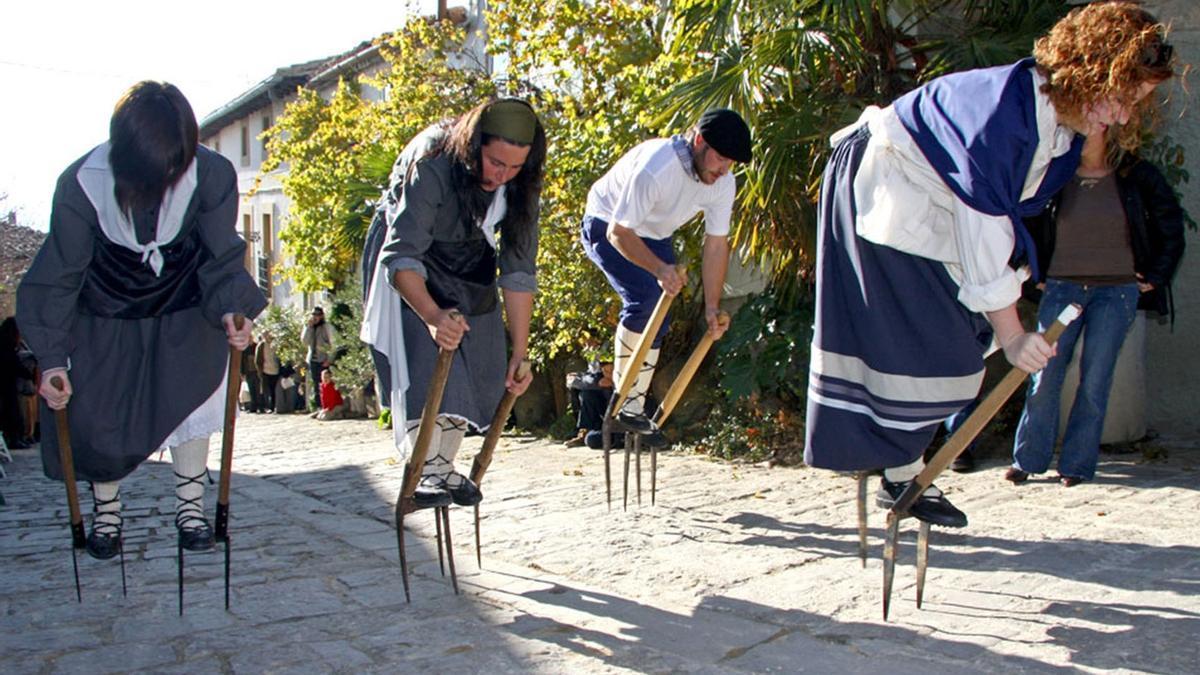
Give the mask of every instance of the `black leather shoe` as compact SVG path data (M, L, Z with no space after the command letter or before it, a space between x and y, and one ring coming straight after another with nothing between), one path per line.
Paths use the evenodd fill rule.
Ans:
M461 480L456 487L447 487L453 503L462 506L473 506L481 502L483 498L481 491L475 483L462 475Z
M671 444L659 428L655 428L652 432L642 436L642 444L650 448L662 448L667 447Z
M1005 473L1004 478L1015 485L1023 483L1028 479L1030 474L1016 467L1010 467Z
M418 485L413 495L413 504L417 509L432 508L438 508L448 506L452 503L452 497L444 478L430 476L423 479Z
M956 457L951 465L951 470L957 473L968 473L974 470L976 466L976 462L970 450L966 450Z
M585 444L589 449L603 450L603 437L601 431L589 431L585 438ZM622 448L624 444L624 432L617 432L609 434L611 438L610 447L613 450L618 450Z
M931 486L915 501L909 511L911 515L919 520L935 525L956 528L964 527L968 524L967 516L953 505L938 491L935 496L930 494ZM884 477L876 494L876 505L889 510L912 482L891 482Z
M616 417L616 421L618 425L622 430L639 434L649 434L656 429L650 419L643 413L632 414L623 412L619 412Z
M120 552L122 545L122 540L120 529L110 525L101 525L103 532L94 527L89 533L86 540L86 551L91 557L101 560L111 559Z
M177 529L180 546L185 550L201 552L213 549L215 545L215 537L211 526L205 518L184 512L183 518L177 517Z
M1060 475L1059 478L1059 482L1065 487L1074 487L1084 482L1084 479L1079 477Z

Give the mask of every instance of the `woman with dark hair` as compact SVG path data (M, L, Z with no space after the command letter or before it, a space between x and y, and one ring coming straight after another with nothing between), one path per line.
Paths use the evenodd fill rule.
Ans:
M235 233L238 199L236 171L225 158L197 144L198 128L191 106L175 86L147 80L134 85L119 100L110 121L110 138L69 166L57 182L48 237L17 291L17 317L43 371L39 392L51 411L71 405L69 418L76 475L92 484L95 516L87 540L88 553L103 560L119 553L123 541L119 483L155 450L170 447L177 482L176 523L181 545L192 551L213 547L213 532L202 511L209 435L222 428L228 347L246 348L253 325L248 319L240 330L234 328L234 313L253 319L267 302L243 266L245 244ZM55 426L43 425L41 448L46 476L62 480ZM62 391L51 383L60 379Z
M466 430L485 431L505 390L521 395L532 379L515 380L516 367L527 356L529 325L536 283L537 222L546 148L544 129L529 104L513 98L484 103L458 118L431 126L409 142L395 163L389 187L376 214L368 240L382 241L379 230L388 229L369 283L362 337L388 360L396 446L406 456L412 448L438 349L457 350L443 397L432 442L415 499L418 507L477 504L483 497L471 480L453 470L453 462ZM506 355L505 325L496 287L501 288L511 352Z
M869 108L857 123L833 136L833 153L824 173L819 206L816 322L812 347L806 423L806 462L817 467L845 471L884 470L876 504L888 509L923 468L922 455L939 424L976 397L984 375L983 356L993 341L1015 367L1030 373L1043 368L1055 351L1038 332L1025 332L1015 309L1026 267L1038 270L1034 243L1021 218L1036 214L1075 173L1084 137L1112 130L1126 148L1135 148L1156 107L1151 91L1173 75L1172 49L1165 41L1165 27L1133 2L1096 2L1074 9L1035 44L1032 57L1010 65L945 75L905 95L884 109ZM965 527L968 518L931 485L910 510L917 519L952 527Z

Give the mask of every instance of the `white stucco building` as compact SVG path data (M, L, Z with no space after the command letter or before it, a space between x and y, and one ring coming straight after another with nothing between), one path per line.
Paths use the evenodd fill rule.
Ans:
M246 267L255 277L271 302L283 306L299 306L306 310L317 302L313 295L296 293L291 282L278 276L279 268L286 262L278 234L288 221L290 202L282 190L282 179L289 168L285 165L267 174L261 174L261 166L267 154L262 134L272 126L301 88L313 89L326 99L331 97L341 79L355 80L361 75L374 75L387 66L375 41L363 43L341 54L280 68L260 82L205 117L200 125L200 142L228 158L238 170L239 208L239 230L248 243ZM470 0L469 7L440 8L444 16L466 27L470 36L464 50L472 56L469 60L490 69L491 63L484 51L486 33L483 28L485 0ZM361 95L370 100L381 100L386 94L364 86Z

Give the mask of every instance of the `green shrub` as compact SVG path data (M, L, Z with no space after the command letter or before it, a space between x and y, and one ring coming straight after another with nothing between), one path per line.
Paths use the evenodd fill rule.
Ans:
M747 302L735 315L730 329L718 344L717 357L720 396L709 415L698 449L711 455L728 459L739 458L754 461L769 460L781 463L798 463L802 457L804 433L803 421L813 310L810 297L805 296L797 307L782 302L777 292L770 289Z

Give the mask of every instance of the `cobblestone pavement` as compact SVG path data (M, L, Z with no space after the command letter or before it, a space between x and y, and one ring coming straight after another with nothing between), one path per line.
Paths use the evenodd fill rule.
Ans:
M1093 671L1195 672L1200 658L1200 521L1197 517L1200 449L1182 441L1159 444L1169 457L1104 456L1097 481L1068 489L1044 478L1016 488L1004 482L998 459L972 474L945 476L939 483L972 520L964 531L934 531L924 608L914 607L914 527L904 527L890 623L880 620L882 514L871 506L871 552L865 570L858 560L853 479L814 470L726 464L679 452L659 454L657 506L650 506L647 466L642 505L620 509L620 462L614 461L615 508L605 508L602 454L525 437L505 438L485 482L482 510L483 570L475 562L470 510L450 514L461 595L439 571L431 514L410 515L406 542L414 560L411 604L404 602L391 511L402 470L390 448L390 436L365 421L319 423L302 416L247 416L240 419L232 496L232 608L224 611L221 552L187 555L185 614L178 617L172 480L169 462L148 461L124 485L129 596L122 597L118 562L79 557L83 604L74 597L63 485L43 478L35 451L17 451L0 488L8 504L0 508L0 673L220 672L477 672L890 673ZM469 438L458 463L465 469L480 441ZM220 463L217 437L209 466Z

